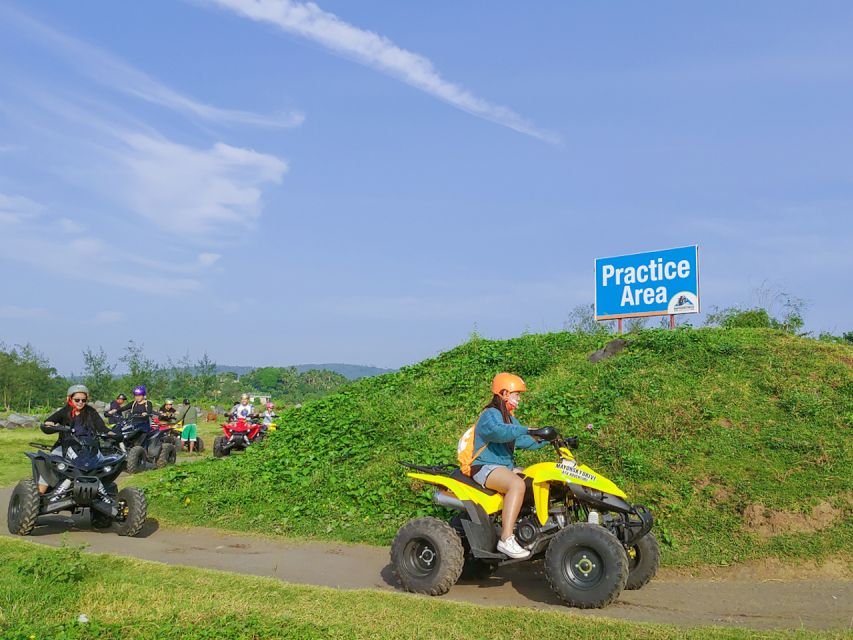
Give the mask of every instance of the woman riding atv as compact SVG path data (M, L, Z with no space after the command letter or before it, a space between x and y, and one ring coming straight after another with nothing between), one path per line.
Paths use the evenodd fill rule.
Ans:
M132 425L137 429L146 433L151 431L150 419L154 412L152 402L146 399L147 390L145 385L140 385L134 388L133 393L134 398L133 402L118 409L119 414L129 411L129 418Z
M174 406L174 401L170 399L167 399L164 404L159 410L159 418L161 423L171 425L178 422L177 415L177 410Z
M520 377L509 373L500 373L493 379L491 387L493 398L483 411L474 427L468 430L459 442L459 452L463 470L482 486L504 495L501 536L496 549L512 558L521 559L530 556L530 551L518 544L513 533L524 498L526 488L524 480L517 474L514 462L514 449L538 449L547 445L528 434L528 428L522 425L513 415L519 404L521 393L527 390L526 385ZM462 460L468 450L470 461Z
M73 460L77 455L70 447L81 439L86 439L99 435L113 435L105 425L101 417L95 409L88 404L89 391L85 385L79 384L68 387L66 405L48 417L41 427L42 431L47 434L59 434L51 454L56 455L63 455ZM45 494L50 486L43 478L38 477L38 489L40 494Z

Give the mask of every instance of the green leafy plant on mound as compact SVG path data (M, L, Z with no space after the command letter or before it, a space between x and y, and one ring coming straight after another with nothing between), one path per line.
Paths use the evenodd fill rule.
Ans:
M850 494L853 490L853 348L801 338L769 329L651 330L632 335L625 351L596 365L587 359L611 337L566 333L531 335L507 341L475 339L438 357L390 374L357 382L338 393L286 414L278 430L267 442L229 459L173 468L149 480L148 492L155 515L178 522L278 534L386 544L408 517L443 512L431 504L430 491L407 478L397 461L454 462L456 441L489 399L488 382L497 371L513 371L524 377L530 386L518 415L525 425L553 425L566 434L580 434L579 458L623 487L632 499L654 509L666 564L727 564L770 555L818 559L853 547ZM521 456L523 464L554 456L549 448Z

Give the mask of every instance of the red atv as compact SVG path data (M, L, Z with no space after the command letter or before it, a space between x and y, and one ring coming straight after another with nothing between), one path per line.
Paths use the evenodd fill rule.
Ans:
M257 441L263 438L262 424L255 418L248 419L242 417L233 421L222 424L224 434L216 437L213 444L213 456L219 458L230 455L233 450L240 451L244 450Z

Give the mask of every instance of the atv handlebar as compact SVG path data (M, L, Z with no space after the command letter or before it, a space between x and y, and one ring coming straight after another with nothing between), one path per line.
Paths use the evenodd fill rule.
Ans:
M549 426L536 429L529 429L528 434L535 438L550 442L557 440L559 435L554 427Z
M558 451L562 446L573 450L578 448L579 442L578 436L573 436L564 438L558 433L554 427L549 426L536 429L529 429L528 434L536 439L551 442Z

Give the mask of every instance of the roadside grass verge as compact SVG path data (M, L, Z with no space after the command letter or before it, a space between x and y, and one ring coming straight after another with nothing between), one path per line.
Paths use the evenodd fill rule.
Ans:
M606 640L641 638L652 640L686 639L735 640L746 638L789 639L850 637L844 633L766 632L710 627L694 628L634 623L563 613L476 605L365 590L349 591L287 584L271 579L83 553L77 547L51 548L25 541L0 538L0 636L6 640L62 639L67 640L109 639L252 640L284 638L321 638L393 640L415 639L472 640L480 638L564 640L568 635ZM77 622L82 613L89 622Z

